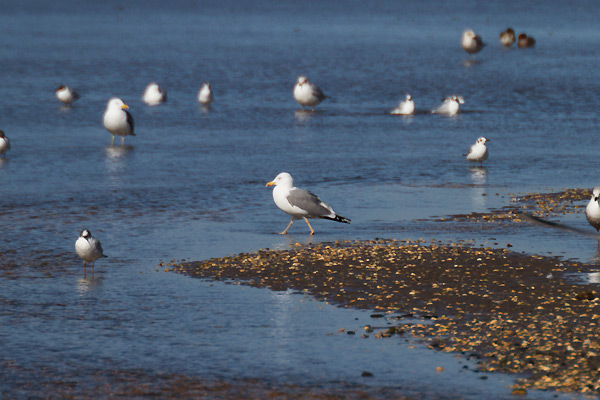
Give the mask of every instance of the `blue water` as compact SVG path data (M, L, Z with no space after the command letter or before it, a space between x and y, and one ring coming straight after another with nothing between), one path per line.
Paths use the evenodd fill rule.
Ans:
M600 83L597 79L600 39L594 3L528 2L334 3L281 1L276 3L218 2L103 2L99 4L29 2L3 5L0 14L0 100L0 126L11 140L12 148L0 166L0 219L2 227L0 250L0 359L32 369L0 382L1 391L27 397L18 384L37 379L36 367L70 370L85 388L87 371L105 366L225 378L245 376L297 383L343 381L362 383L359 372L370 369L377 379L364 384L402 387L405 393L437 398L454 382L451 393L468 399L508 395L510 379L497 374L483 383L475 373L465 373L452 356L410 349L398 340L382 341L326 335L341 328L358 329L368 315L314 303L294 295L208 283L155 270L160 261L206 258L300 243L381 237L475 241L475 245L512 244L515 250L589 260L596 258L596 241L536 226L456 228L453 224L418 220L458 213L483 212L509 204L512 194L598 186L596 159ZM274 206L267 183L283 170L292 173L298 186L312 190L353 222L349 225L315 220L316 237L310 237L303 221L296 222L287 238L272 234L285 228L289 219ZM126 148L113 147L100 121L108 98L123 97L135 119L137 136L126 138ZM85 279L72 245L84 226L100 239L109 258L98 262L94 277ZM314 113L301 113L290 92L299 74L306 75L330 96ZM496 36L509 25L538 39L534 50L503 49ZM461 156L478 136L491 138L485 170L471 168ZM469 26L481 34L487 46L471 64L458 44L462 30ZM461 94L467 101L458 117L446 117L427 113L446 95ZM141 94L151 80L167 89L169 102L152 109L141 102ZM83 97L71 107L62 107L52 93L62 83L76 88ZM414 96L418 113L411 118L387 115L408 92ZM210 109L199 107L195 96L203 81L210 81L216 100ZM563 218L574 226L589 228L582 214ZM448 373L435 375L435 366L443 363ZM416 369L411 355L424 362Z

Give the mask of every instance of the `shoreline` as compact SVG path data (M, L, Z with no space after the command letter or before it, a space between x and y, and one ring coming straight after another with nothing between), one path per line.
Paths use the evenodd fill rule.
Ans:
M479 248L455 243L440 246L437 242L374 240L358 242L342 242L305 246L299 245L293 250L266 250L197 262L161 264L165 269L192 277L221 281L233 280L250 286L307 292L317 299L341 306L426 319L428 324L399 324L399 328L377 333L382 337L409 334L437 350L462 354L465 358L473 354L482 357L479 367L482 372L496 371L525 374L514 386L515 390L532 389L571 391L596 394L600 392L600 341L594 335L600 321L600 301L593 285L566 281L564 273L583 273L594 271L594 267L580 262L566 261L553 257L513 253L506 249Z

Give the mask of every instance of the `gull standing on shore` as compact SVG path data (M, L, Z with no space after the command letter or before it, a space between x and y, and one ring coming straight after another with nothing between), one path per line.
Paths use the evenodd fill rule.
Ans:
M124 146L125 136L129 135L136 136L134 132L134 122L132 116L127 110L129 107L119 98L112 98L107 102L107 107L104 113L103 118L104 127L113 135L111 143L111 146L114 145L115 134L122 137L122 146Z
M147 105L154 106L162 103L167 100L167 95L165 90L160 87L157 83L153 82L146 87L142 99Z
M391 111L392 116L393 115L410 115L414 113L415 109L415 105L411 95L407 94L405 98L398 106L398 107Z
M442 104L431 112L435 114L440 114L455 115L459 112L460 104L465 104L464 97L460 96L453 95L442 99Z
M475 163L479 162L482 167L484 162L488 157L488 151L485 143L490 140L483 137L479 137L475 143L470 147L469 151L465 155L467 160Z
M274 185L273 194L273 198L276 205L283 211L291 216L291 220L289 224L281 234L286 234L288 230L297 219L303 218L311 231L312 236L315 232L307 218L322 218L344 223L350 223L349 219L336 214L330 206L322 201L314 194L308 191L296 188L293 184L293 179L289 173L283 172L276 176L274 180L266 184L267 187Z
M473 30L468 29L463 32L461 43L462 48L467 52L470 56L475 54L482 50L486 45L482 40L480 36L476 34Z
M91 263L93 271L95 261L102 257L108 257L103 254L103 250L100 241L92 236L91 232L87 229L83 229L80 234L79 238L76 240L75 247L76 252L80 258L82 258L84 262L84 274L88 263Z
M58 100L60 100L63 104L68 105L72 104L75 101L80 97L76 91L67 86L63 85L62 85L55 90L55 94Z
M1 154L3 159L5 158L5 154L9 149L10 151L10 142L8 138L5 134L3 130L0 130L0 156Z
M319 87L309 82L307 78L303 76L299 76L293 91L294 98L302 107L304 111L306 106L311 107L314 112L315 110L315 106L319 104L328 97L322 91Z
M206 82L204 82L200 89L198 93L198 101L202 104L206 106L210 105L210 104L213 100L213 95L211 89L210 84Z

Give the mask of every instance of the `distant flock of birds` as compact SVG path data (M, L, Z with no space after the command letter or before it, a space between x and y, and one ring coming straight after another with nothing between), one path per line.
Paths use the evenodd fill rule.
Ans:
M350 223L350 219L337 215L330 206L313 193L297 188L293 184L293 179L289 173L282 172L272 181L268 182L266 186L274 186L273 197L276 205L291 217L291 221L281 234L286 234L295 220L304 219L312 235L314 231L307 218L322 218L344 223ZM114 145L115 136L121 136L123 146L126 136L135 136L133 116L127 111L129 107L120 98L114 97L109 100L103 116L103 124L107 131L112 134L111 146ZM299 76L293 90L293 95L304 111L309 106L314 111L316 106L328 98L319 87L312 83L304 76ZM75 244L75 251L84 262L84 272L89 263L94 268L94 262L100 258L105 257L100 241L94 237L89 229L83 229ZM535 39L523 33L516 37L513 29L509 28L500 34L499 39L502 45L509 47L516 42L518 48L529 48L535 46ZM167 92L153 81L145 89L141 100L152 107L167 101ZM468 29L463 32L461 43L462 48L471 56L481 51L486 45L473 30ZM593 227L600 231L600 186L593 190L592 198L586 209L586 217ZM469 161L482 164L488 157L488 151L485 143L490 140L480 136L464 156ZM431 112L438 114L455 115L459 112L460 104L465 104L462 96L453 95L443 99L441 104ZM62 85L54 91L57 99L66 105L70 105L81 97L76 91L66 85ZM411 115L415 113L415 105L411 95L407 94L405 98L390 114L395 115ZM203 106L209 106L214 100L210 85L206 81L198 91L197 99ZM10 148L10 142L4 131L0 130L0 153L3 157Z

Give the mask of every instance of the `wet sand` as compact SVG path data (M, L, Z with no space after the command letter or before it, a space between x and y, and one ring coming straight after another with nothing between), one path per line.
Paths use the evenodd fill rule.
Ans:
M398 336L409 335L440 351L461 353L464 357L480 359L479 370L521 373L523 377L515 386L516 394L529 388L594 393L600 393L600 340L597 336L600 320L600 300L595 285L574 281L570 276L598 271L596 266L557 258L511 252L508 242L505 248L476 247L461 241L453 243L390 240L343 242L305 246L298 244L295 249L283 251L266 250L197 262L163 264L166 270L204 279L227 281L275 290L293 290L309 293L319 299L339 306L366 309L398 321L398 325L371 333L372 327L365 326L365 336L393 339ZM556 194L528 195L518 199L528 205L527 211L544 216L572 212L577 206L564 206L565 201L581 200L586 193L582 188ZM421 318L424 323L401 323L408 318ZM516 215L525 208L521 206L513 211ZM505 223L505 219L482 218ZM509 218L514 222L522 222L521 218ZM499 210L489 214L494 215L505 211Z

